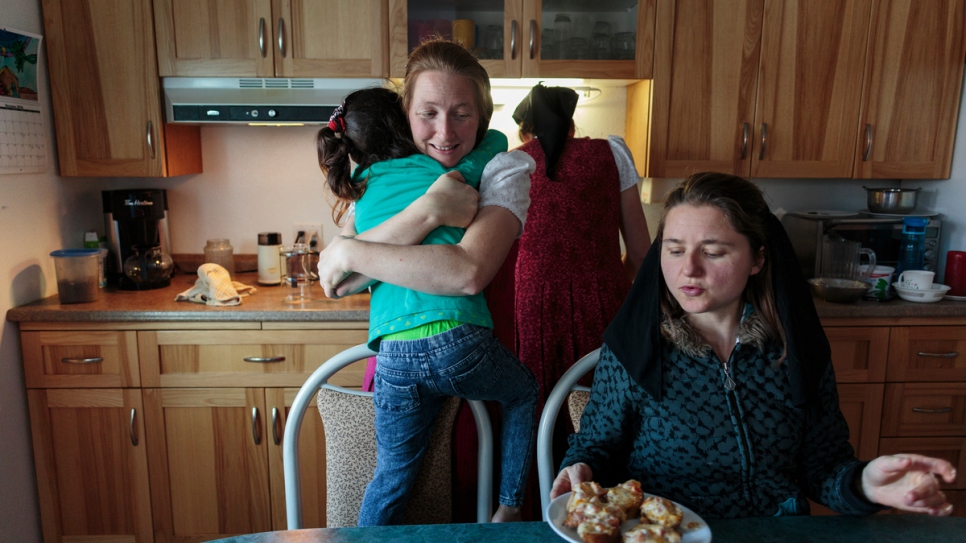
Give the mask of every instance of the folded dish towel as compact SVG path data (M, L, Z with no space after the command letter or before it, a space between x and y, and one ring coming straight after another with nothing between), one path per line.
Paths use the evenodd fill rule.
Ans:
M242 297L255 293L258 289L236 281L232 281L228 272L225 268L217 264L205 263L200 266L197 272L199 277L193 287L177 295L174 301L187 301L214 306L232 306L241 304Z

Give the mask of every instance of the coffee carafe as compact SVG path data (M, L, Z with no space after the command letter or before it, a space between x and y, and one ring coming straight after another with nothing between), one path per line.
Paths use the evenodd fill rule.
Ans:
M147 290L168 286L173 268L170 264L170 239L168 224L166 191L161 189L132 189L124 190L102 191L102 201L109 252L105 272L109 282L124 290ZM140 257L150 254L150 262L162 262L160 266L151 266L151 273L141 273L135 276L125 273L125 264L133 255L138 257L134 260L148 262Z

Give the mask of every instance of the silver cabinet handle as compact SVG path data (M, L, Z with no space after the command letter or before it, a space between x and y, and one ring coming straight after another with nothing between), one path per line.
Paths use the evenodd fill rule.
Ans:
M747 155L749 139L750 131L750 126L748 122L744 122L742 132L743 130L742 141L742 148L740 156L741 159L745 159Z
M246 362L261 363L268 363L281 362L286 360L285 356L273 356L271 357L245 357L242 359Z
M102 357L93 357L91 358L62 358L62 363L79 364L99 363L104 361Z
M278 23L278 45L281 57L285 59L286 55L284 41L284 19L279 18Z
M272 425L273 441L276 446L280 444L281 440L278 432L279 416L279 411L277 407L272 407Z
M252 412L252 427L253 439L255 446L259 445L261 440L259 435L257 422L258 418L258 411L257 407L253 407Z
M265 43L266 22L264 18L260 18L259 25L259 34L258 38L259 50L262 58L265 58L267 54Z
M938 414L947 413L951 412L952 408L951 407L937 408L926 408L914 407L910 410L917 413L932 414Z
M917 355L924 357L949 358L956 358L960 353L956 352L934 353L926 352L918 352Z
M139 442L138 440L135 423L136 419L136 409L132 407L130 417L130 435L131 441L133 446L137 447Z
M152 121L148 120L146 127L146 139L148 147L150 150L152 159L156 159L156 153L153 141L153 125Z
M535 44L536 24L535 20L531 19L529 27L530 34L529 39L529 57L531 60L535 58Z
M765 155L767 138L767 123L762 123L762 128L761 147L759 155L759 160L763 160Z
M871 151L873 140L873 133L871 124L866 124L866 147L865 151L863 155L863 161L868 161Z
M510 39L511 54L510 56L511 60L515 59L516 53L517 20L512 20L511 23L511 41Z

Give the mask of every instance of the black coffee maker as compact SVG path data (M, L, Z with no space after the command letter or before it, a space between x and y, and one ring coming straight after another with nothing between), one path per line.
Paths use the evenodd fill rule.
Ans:
M126 290L147 290L169 286L172 268L167 199L166 189L132 189L124 190L102 191L102 202L109 253L105 265L105 271L108 282ZM129 265L125 274L125 262Z

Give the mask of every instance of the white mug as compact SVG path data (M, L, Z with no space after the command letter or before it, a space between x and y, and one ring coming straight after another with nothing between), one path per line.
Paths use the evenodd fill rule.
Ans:
M917 270L908 270L903 272L899 275L898 282L900 287L919 290L931 290L935 274L933 271Z

